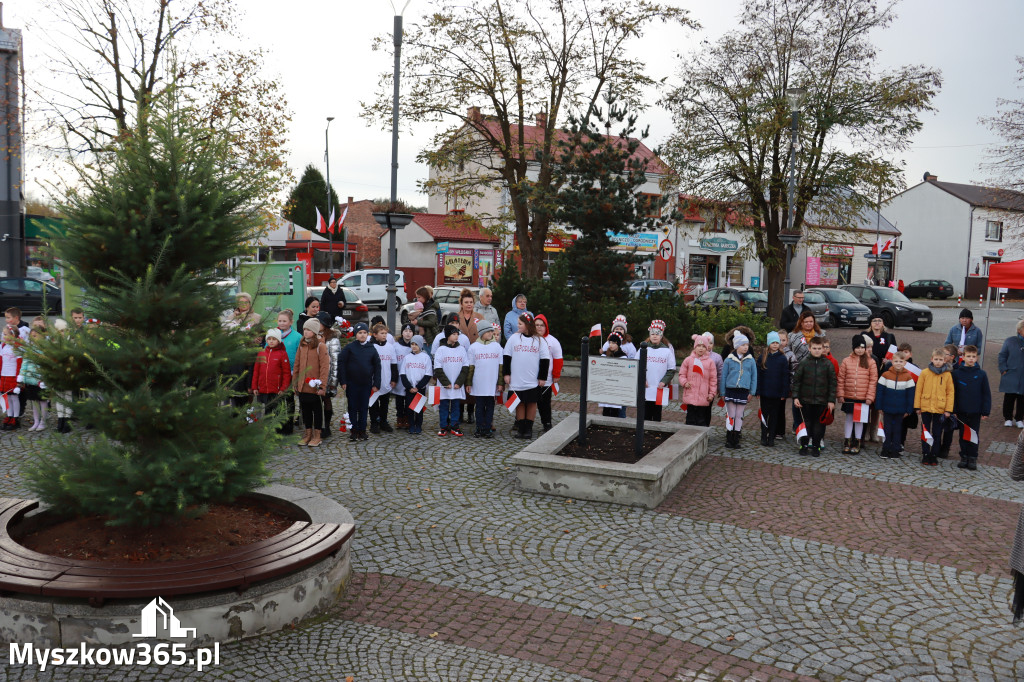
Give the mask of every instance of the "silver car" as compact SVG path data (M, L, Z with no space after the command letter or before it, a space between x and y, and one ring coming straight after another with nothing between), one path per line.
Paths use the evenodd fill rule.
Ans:
M469 289L477 297L480 288L476 287L448 286L434 287L434 299L438 302L440 309L440 314L439 324L444 324L448 318L459 310L459 296L463 288ZM408 323L410 318L410 313L415 309L415 296L413 301L401 307L401 320L402 324Z

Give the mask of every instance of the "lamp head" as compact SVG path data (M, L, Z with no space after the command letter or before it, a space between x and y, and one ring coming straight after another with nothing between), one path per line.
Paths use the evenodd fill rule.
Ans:
M796 87L786 89L786 97L792 111L800 111L807 92L806 88Z

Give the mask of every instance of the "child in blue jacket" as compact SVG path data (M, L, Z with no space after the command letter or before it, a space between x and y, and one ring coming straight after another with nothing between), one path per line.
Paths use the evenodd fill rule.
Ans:
M903 425L905 417L915 413L914 405L916 385L912 374L905 368L908 356L907 352L899 351L892 359L890 368L884 372L877 382L875 401L875 407L882 415L881 421L884 432L884 441L879 455L884 458L899 458L903 448Z
M991 410L991 394L987 373L978 366L978 350L976 346L969 345L964 348L962 364L953 369L954 389L954 412L961 425L960 440L960 461L957 466L962 469L977 470L978 443L976 442L981 420L987 418ZM968 431L966 426L973 430L973 435Z
M757 395L757 370L755 361L750 352L750 341L743 333L736 331L733 336L734 349L723 362L723 369L720 381L720 392L726 404L728 418L727 423L726 446L734 449L740 447L740 436L743 420L743 413L750 395Z
M781 348L781 337L776 331L768 332L765 347L757 364L757 386L762 417L761 426L761 445L774 447L777 433L777 422L780 416L784 416L783 406L790 392L791 382L791 374L790 361Z

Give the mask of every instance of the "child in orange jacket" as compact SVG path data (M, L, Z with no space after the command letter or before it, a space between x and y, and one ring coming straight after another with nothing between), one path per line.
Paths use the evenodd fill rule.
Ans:
M876 364L867 350L867 338L860 333L852 338L852 351L843 361L838 370L837 400L846 416L844 432L843 454L856 454L860 452L863 430L871 405L874 401L878 377Z

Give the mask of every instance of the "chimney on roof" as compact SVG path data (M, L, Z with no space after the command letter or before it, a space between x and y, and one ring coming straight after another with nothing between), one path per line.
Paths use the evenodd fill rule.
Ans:
M926 182L933 182L938 180L937 176L933 175L926 171L922 179Z
M449 215L457 216L461 216L465 213L465 209L456 208L449 210Z
M545 111L539 111L535 116L535 120L536 126L542 128L546 128L547 120L547 116Z
M480 121L482 118L480 107L472 106L468 108L468 118L472 121Z

